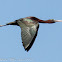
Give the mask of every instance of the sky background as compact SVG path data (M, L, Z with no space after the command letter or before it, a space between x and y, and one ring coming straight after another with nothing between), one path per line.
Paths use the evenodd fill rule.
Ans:
M62 23L60 22L56 22L58 23L50 24L43 24L41 23L39 28L37 37L31 49L30 49L27 53L24 49L22 45L21 35L21 31L20 27L16 26L10 26L0 27L0 62L39 62L37 61L42 62L62 62ZM49 19L58 19L62 20L62 0L0 0L0 25L2 25L6 23L14 21L20 18L22 18L30 16L34 16L40 19L46 20Z

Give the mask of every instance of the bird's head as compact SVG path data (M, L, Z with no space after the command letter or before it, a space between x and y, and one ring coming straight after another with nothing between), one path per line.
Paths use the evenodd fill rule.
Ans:
M33 21L38 21L40 23L53 23L58 22L62 22L62 20L56 20L52 19L46 20L41 20L35 17L25 17L32 20Z
M62 22L62 20L58 20L51 19L47 20L46 19L45 23L53 23L58 22Z
M58 22L62 22L62 20L56 20L52 19L46 20L40 20L39 18L38 22L41 23L53 23Z

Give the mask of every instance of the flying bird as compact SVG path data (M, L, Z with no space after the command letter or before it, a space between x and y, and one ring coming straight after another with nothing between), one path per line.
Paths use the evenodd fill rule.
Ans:
M21 36L23 45L25 50L28 51L29 51L33 44L37 35L39 26L39 23L49 23L62 22L62 20L56 20L52 19L46 20L41 20L35 17L30 16L32 17L21 18L17 20L16 20L13 22L8 23L5 25L0 25L0 27L10 25L15 25L20 26L21 30Z

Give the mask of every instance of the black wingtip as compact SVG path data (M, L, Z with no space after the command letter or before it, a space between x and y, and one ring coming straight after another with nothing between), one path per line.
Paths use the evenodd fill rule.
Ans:
M24 50L28 52L30 50L26 49Z

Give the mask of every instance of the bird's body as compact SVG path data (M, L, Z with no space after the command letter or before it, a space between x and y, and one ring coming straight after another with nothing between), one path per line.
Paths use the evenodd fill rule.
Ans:
M45 20L41 20L35 17L25 17L27 18L22 18L17 20L13 22L8 23L5 25L0 25L0 27L8 25L16 25L21 27L21 32L22 42L25 50L29 51L29 50L33 44L37 35L38 29L39 27L39 23L49 23L62 22L61 20L52 20L54 19L47 20L43 21Z
M37 35L38 28L39 24L38 21L33 20L32 22L32 19L28 18L23 18L21 19L20 19L16 21L17 23L21 28L21 32L22 42L25 49L26 50L28 51L31 47L34 42L35 39Z
M31 27L39 23L37 22L39 21L31 21L33 20L26 18L22 18L24 19L19 19L17 22L18 24L21 28L26 27Z

